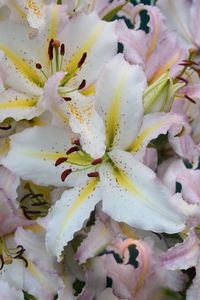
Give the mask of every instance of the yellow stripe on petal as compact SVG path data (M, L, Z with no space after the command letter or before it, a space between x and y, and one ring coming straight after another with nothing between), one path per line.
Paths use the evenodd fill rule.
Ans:
M154 124L149 127L144 129L136 138L132 144L128 149L127 151L132 152L137 152L142 146L146 138L152 134L153 132L157 130L161 127L167 125L168 122L167 121L163 122L165 121Z
M106 132L107 146L112 146L113 141L115 136L118 129L120 117L120 109L122 98L124 88L128 74L127 76L126 72L123 72L121 79L118 84L110 106L108 110L107 118L105 123L106 127Z
M32 157L37 158L44 160L46 160L55 161L61 157L65 157L69 159L65 162L62 164L72 164L82 166L86 166L91 163L92 159L91 159L86 155L81 155L77 153L73 153L67 156L65 152L57 152L59 153L53 152L49 152L41 151L43 152L26 151L21 152L25 155Z
M96 88L94 84L90 85L89 87L82 91L81 92L82 95L87 96L94 95L96 91Z
M33 98L31 99L21 99L11 100L4 102L0 103L0 109L15 109L30 108L36 105L38 101L38 100Z
M98 178L93 178L95 179L90 180L87 185L83 188L78 197L76 198L71 206L68 211L61 225L61 228L58 236L57 238L58 240L64 231L65 231L66 227L67 224L74 215L75 213L86 200L87 202L87 200L94 191L99 180Z
M51 17L49 27L49 41L51 38L55 39L56 37L58 25L58 6L54 6L52 9L51 13Z
M37 268L35 264L34 264L29 260L25 257L27 259L28 263L27 269L31 272L34 277L41 283L44 288L49 290L50 287L48 282L44 274L42 274L42 272Z
M104 24L100 23L90 36L83 46L75 53L72 56L69 62L66 67L66 71L69 73L73 72L77 67L78 63L80 60L84 52L89 53L92 49L93 46L97 40L102 31L104 27Z
M12 62L15 66L23 75L25 77L34 84L41 87L44 86L44 81L38 74L36 70L27 63L19 56L13 52L8 48L5 46L1 44L0 45L0 50L2 50L5 54Z
M114 175L119 186L130 193L136 198L143 202L146 205L155 211L156 211L161 214L163 214L165 215L166 213L160 210L150 199L139 190L138 189L134 184L134 183L125 172L115 167L113 169L113 175Z

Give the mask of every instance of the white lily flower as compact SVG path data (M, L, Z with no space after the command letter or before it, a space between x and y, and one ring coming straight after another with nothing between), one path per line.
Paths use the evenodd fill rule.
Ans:
M11 117L17 120L26 119L30 119L41 114L45 110L40 101L43 96L43 88L47 85L52 76L61 71L63 72L63 79L61 83L62 97L70 96L69 91L74 90L82 91L87 89L95 82L104 66L112 57L117 52L117 37L115 33L115 23L109 23L100 20L96 13L86 15L82 14L69 20L65 12L64 6L51 4L47 8L45 25L33 38L30 34L30 28L24 24L20 24L10 21L4 21L0 22L1 29L0 40L0 69L5 87L1 94L0 107L0 122L7 118Z
M58 291L63 288L63 283L60 274L60 269L54 258L51 254L46 255L45 240L45 236L41 227L41 231L37 233L30 230L26 230L19 226L15 233L15 236L6 238L0 241L1 261L0 280L6 281L10 286L20 291L24 290L35 297L39 300L53 300Z
M104 121L106 134L106 150L101 157L95 160L83 151L78 143L70 146L70 135L63 129L54 127L32 128L11 137L11 147L7 157L3 158L3 165L12 170L22 177L44 185L71 186L78 186L64 192L60 200L55 205L50 214L46 223L47 229L47 245L54 255L60 256L64 246L73 238L73 234L82 227L83 222L88 218L90 213L99 201L103 200L103 210L115 220L125 222L135 227L158 232L166 232L170 233L177 232L183 229L185 216L177 211L171 200L172 194L158 179L153 171L141 163L138 159L142 161L147 146L151 139L155 139L161 133L165 134L173 125L179 126L178 133L185 123L183 117L176 114L166 113L158 113L147 115L143 118L142 96L146 82L144 74L140 67L130 65L124 60L122 55L117 55L108 65L98 82L97 89L96 109ZM96 145L102 150L102 144Z

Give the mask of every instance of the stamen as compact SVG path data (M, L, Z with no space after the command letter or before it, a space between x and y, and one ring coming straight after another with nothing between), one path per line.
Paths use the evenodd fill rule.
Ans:
M72 173L72 169L68 169L64 171L61 175L61 180L64 182L67 177Z
M41 71L41 72L48 81L48 78L44 71L42 69L42 65L40 63L36 63L36 65L35 65L37 69Z
M65 52L65 46L62 42L60 49L60 55L63 56L64 56Z
M67 161L68 158L66 157L60 157L62 158L58 158L55 163L55 166L57 166Z
M5 126L0 126L0 129L3 130L10 130L12 128L11 124L8 124L8 125L4 127Z
M70 97L62 97L66 102L67 100L67 102L72 100L72 98Z
M102 158L98 158L98 159L93 160L91 164L94 165L101 164L102 162Z
M76 139L70 142L75 145L80 146L80 140L78 139Z
M40 70L42 69L42 65L40 63L36 63L36 68Z
M84 52L81 59L80 60L78 64L78 68L81 68L85 61L87 57L87 53L85 52Z
M187 95L184 96L184 97L191 102L195 104L196 104L196 101Z
M54 40L52 38L49 43L48 52L50 62L51 68L51 75L53 75L53 62L52 64L53 56L53 46L52 45Z
M62 42L60 49L61 60L60 67L60 71L62 68L63 62L63 58L65 54L65 46Z
M76 152L80 150L79 147L75 146L71 147L66 153L68 155L74 152Z
M55 49L56 63L56 70L58 73L59 69L59 53L60 41L56 40L54 41L53 41L52 45Z
M90 172L92 173L88 173L87 176L90 177L99 177L99 172Z
M188 80L180 76L175 77L179 80L180 80L186 83L187 84L188 84Z
M84 78L78 88L78 90L79 90L83 89L86 85L86 80Z

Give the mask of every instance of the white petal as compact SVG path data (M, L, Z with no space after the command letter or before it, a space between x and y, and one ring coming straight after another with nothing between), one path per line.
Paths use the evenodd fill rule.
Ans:
M24 300L24 297L22 291L18 290L14 287L9 286L7 282L1 280L0 283L0 298L3 300Z
M181 115L169 113L152 113L145 116L140 130L137 136L129 148L129 152L130 150L138 159L142 159L145 153L147 145L148 145L150 141L156 138L161 134L166 134L169 129L174 127L175 131L174 135L180 133L183 128L188 126L188 125L184 117Z
M37 96L33 96L26 94L17 92L17 91L10 89L6 89L8 90L4 90L1 94L0 103L0 122L4 121L4 119L8 118L12 118L17 121L19 120L26 119L30 120L31 119L35 117L40 115L43 111L43 109L38 105L39 99Z
M104 155L105 149L105 140L104 125L101 119L94 109L94 99L91 97L87 97L78 92L72 92L66 95L70 97L71 101L66 102L63 98L58 95L58 88L60 81L63 77L65 73L61 72L60 73L56 73L56 75L50 78L46 84L44 90L44 95L43 102L45 107L50 110L55 120L65 126L68 122L73 132L80 134L80 142L83 150L90 154L94 158L98 158Z
M71 189L63 193L61 199L57 201L50 213L49 222L47 225L47 241L46 241L48 249L61 261L60 255L65 245L72 239L75 232L79 230L82 226L84 221L89 218L90 213L94 208L96 204L100 199L98 181L97 179L93 179L89 181L87 185Z
M29 32L29 28L25 26L11 22L1 22L0 27L1 25L0 48L1 52L0 59L0 63L1 67L5 74L5 83L9 86L21 92L30 93L34 95L41 95L41 87L44 83L44 77L40 71L36 69L35 64L42 61L40 58L42 50L38 44L36 48L36 41L28 37Z
M167 269L171 270L186 269L196 266L199 256L199 243L198 239L195 234L196 233L192 231L184 242L176 244L175 246L171 248L165 253L160 257L162 263Z
M2 164L24 179L30 180L39 185L53 185L57 186L68 185L78 185L89 179L83 172L73 173L67 178L65 182L61 182L61 175L64 170L69 168L76 169L80 169L89 163L89 162L75 153L73 153L67 156L66 152L71 146L70 134L68 130L61 129L56 127L49 126L45 127L35 127L27 129L20 133L10 137L11 141L10 150L5 158L2 159ZM61 157L68 157L69 158L67 162L55 167L55 161Z
M109 155L116 166L116 170L114 167L102 167L100 174L100 178L102 182L103 204L103 210L111 216L114 220L125 222L132 226L143 229L158 232L165 232L169 233L178 232L184 228L183 216L177 212L177 211L170 201L172 195L168 189L160 182L153 171L139 162L130 154L126 152L118 150L113 150Z
M123 149L130 146L131 142L135 137L141 125L143 114L143 110L142 97L146 82L144 73L139 66L131 66L124 60L123 55L119 54L107 65L97 85L97 92L96 107L97 111L105 122L107 139L107 146L112 147L117 147Z
M100 72L108 61L117 53L117 37L115 33L115 23L111 22L107 22L100 20L96 13L92 13L87 15L81 14L71 19L68 24L58 36L58 38L61 42L65 43L66 53L62 70L70 72L76 68L78 63L85 52L87 53L87 58L81 69L73 79L73 84L77 87L81 83L82 79L86 79L87 83L89 85L97 79Z

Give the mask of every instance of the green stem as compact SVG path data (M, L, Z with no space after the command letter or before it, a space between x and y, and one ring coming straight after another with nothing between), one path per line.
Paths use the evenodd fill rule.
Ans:
M60 5L62 5L62 0L57 0L57 4Z

